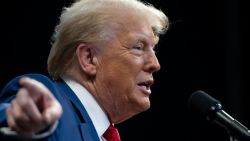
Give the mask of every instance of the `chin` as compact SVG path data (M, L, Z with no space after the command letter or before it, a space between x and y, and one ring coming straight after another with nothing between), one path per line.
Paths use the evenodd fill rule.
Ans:
M148 110L148 108L149 110L151 106L150 103L144 107L144 111Z
M147 101L142 101L144 102L140 103L140 106L137 106L141 108L139 109L140 111L141 112L145 111L149 109L151 105L149 100Z

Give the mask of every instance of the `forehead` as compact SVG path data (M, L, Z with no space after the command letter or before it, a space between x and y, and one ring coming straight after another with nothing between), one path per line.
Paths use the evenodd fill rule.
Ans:
M157 44L158 40L158 36L155 35L152 27L149 23L142 18L133 18L129 17L125 19L121 19L121 22L123 22L123 24L119 24L120 28L118 31L118 36L123 39L129 41L142 42L146 42L152 44Z
M123 12L117 12L115 18L113 19L114 21L114 25L113 27L118 35L119 36L123 38L135 38L138 40L152 40L157 43L158 41L158 37L159 36L155 35L152 24L145 14L138 13L134 13L131 11L125 13Z

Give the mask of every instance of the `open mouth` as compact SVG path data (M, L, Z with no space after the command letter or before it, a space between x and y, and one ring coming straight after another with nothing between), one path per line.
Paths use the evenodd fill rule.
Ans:
M146 80L148 81L144 81L137 84L142 92L149 95L150 93L151 95L151 87L153 84L153 80Z

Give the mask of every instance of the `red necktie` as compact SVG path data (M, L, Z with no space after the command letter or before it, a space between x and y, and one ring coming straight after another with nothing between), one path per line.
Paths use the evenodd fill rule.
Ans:
M111 123L110 125L103 135L104 138L108 141L121 141L117 128L115 128Z

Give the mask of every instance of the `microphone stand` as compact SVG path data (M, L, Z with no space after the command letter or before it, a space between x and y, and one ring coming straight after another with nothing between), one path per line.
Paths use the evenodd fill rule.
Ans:
M231 136L230 137L230 141L240 141L235 138Z
M212 121L225 128L230 136L230 141L250 141L250 130L241 123L232 117L223 110L222 111L222 106L220 104L216 104L218 105L211 107L215 109L216 110L213 110L214 114L213 113L214 118L211 118ZM221 112L218 112L219 111ZM215 116L216 115L218 116ZM208 118L209 120L209 117Z

